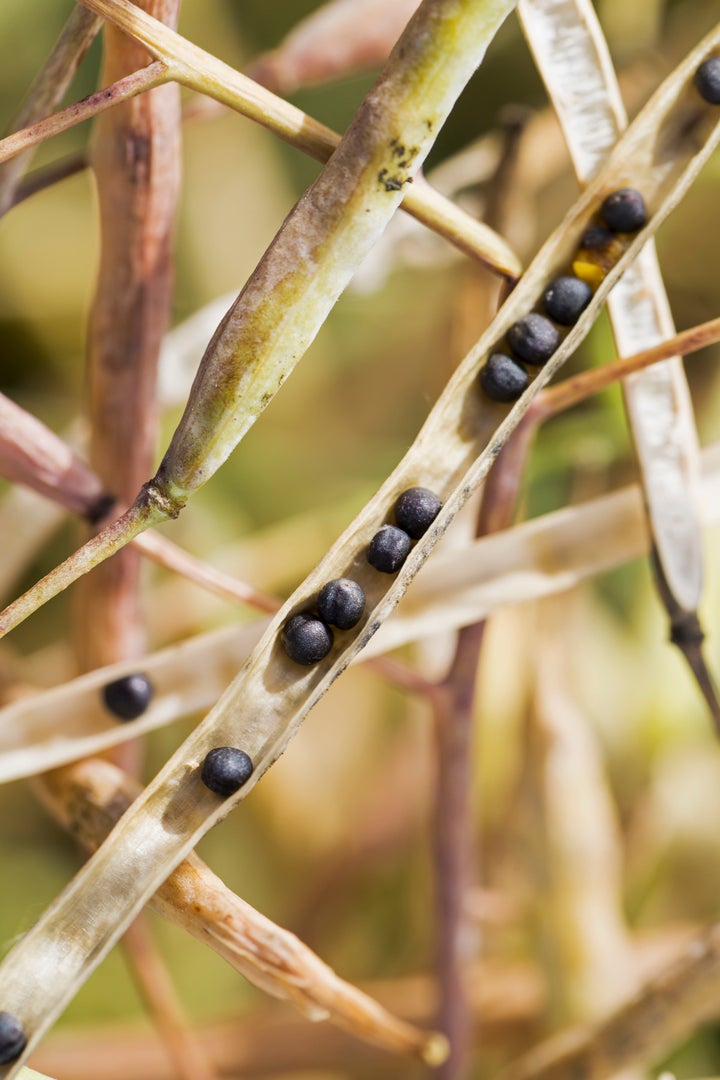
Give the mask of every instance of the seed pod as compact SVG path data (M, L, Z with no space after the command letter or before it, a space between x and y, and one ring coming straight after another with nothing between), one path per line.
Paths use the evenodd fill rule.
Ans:
M405 531L412 539L417 540L426 532L439 513L442 507L442 502L436 494L428 489L421 487L415 487L406 490L400 495L395 504L394 511L395 519L398 527Z
M403 530L391 525L384 525L373 537L367 549L367 560L377 570L384 573L395 573L403 564L410 550L411 540L408 534Z
M482 388L486 395L493 400L500 402L508 402L513 401L520 397L529 384L529 376L523 367L511 357L501 353L495 353L490 356L480 372L479 380Z
M248 781L253 772L254 767L251 758L242 750L232 747L219 747L210 751L206 756L203 763L201 774L202 781L210 790L219 795L227 797L233 794Z
M697 90L705 101L713 105L720 105L720 56L713 56L704 61L697 69L694 76L694 82Z
M640 192L631 188L624 188L611 193L603 202L600 211L601 218L611 231L619 233L630 233L635 232L642 228L647 222L647 212L644 199Z
M21 1022L12 1014L2 1011L0 1015L0 1064L4 1065L17 1059L25 1048L27 1041Z
M106 685L102 691L103 701L108 710L119 719L126 721L135 719L144 713L148 707L152 699L154 691L151 683L146 676L140 673L134 673L120 678Z
M343 630L351 629L358 623L362 616L365 606L365 593L361 586L354 580L347 578L339 578L328 582L322 589L318 597L317 607L319 616L323 621Z
M308 613L301 613L291 617L284 626L281 637L282 644L288 656L295 662L309 667L325 658L332 648L334 639L331 629L317 617Z
M576 322L589 303L593 293L592 289L586 282L575 276L561 276L553 281L544 294L543 303L545 311L550 317L563 326L571 326Z
M534 365L542 365L550 358L557 348L560 342L560 334L556 327L545 317L532 311L512 325L507 334L507 340L513 352L519 359Z

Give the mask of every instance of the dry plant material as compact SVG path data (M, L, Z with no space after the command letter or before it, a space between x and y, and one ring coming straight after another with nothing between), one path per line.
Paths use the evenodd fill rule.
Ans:
M11 126L14 131L25 128L53 111L62 99L72 80L80 63L100 28L102 19L78 3L74 8L47 61L34 81L20 110ZM13 205L18 186L32 156L29 150L0 166L0 217Z
M260 57L249 66L248 75L276 93L286 96L299 88L346 76L384 62L406 24L419 5L419 0L393 0L392 4L384 0L331 0L300 21L276 48Z
M360 1038L391 1051L414 1055L434 1066L443 1060L448 1050L444 1038L398 1019L367 995L339 977L294 935L269 920L234 894L192 853L166 880L149 903L156 911L213 949L256 986L275 997L290 1001L310 1020L327 1019ZM104 839L141 789L110 763L94 760L49 773L39 789L40 798L63 824L86 848L93 849Z
M504 606L552 595L648 551L649 545L638 487L629 487L574 507L569 507L467 545L460 561L455 551L439 551L400 603L396 613L369 642L358 660L382 657L383 653L421 639L472 624ZM130 725L119 724L102 706L102 691L109 682L135 672L137 662L112 665L16 701L0 710L0 783L32 775L103 750L211 706L248 657L269 624L265 619L242 626L216 629L154 653L142 660L142 670L153 684L154 696L147 710ZM720 520L720 445L704 450L705 473L701 490L705 526ZM383 659L392 681L401 685L406 671ZM431 692L416 676L406 684L411 691Z
M242 744L255 762L255 774L242 793L247 793L280 753L312 705L387 616L449 522L485 473L497 451L536 393L572 351L589 326L611 286L686 189L718 140L718 119L706 106L701 107L691 85L694 69L718 45L719 31L715 31L680 65L622 139L607 166L548 242L489 330L457 372L407 457L377 496L283 609L238 679L211 714L171 760L68 889L6 959L1 969L8 1004L24 1021L33 1042L100 959L135 912L214 821L225 815L234 800L218 805L217 798L202 788L198 775L199 764L212 746ZM632 182L641 187L649 210L649 223L637 236L620 245L622 253L599 286L591 304L521 400L511 411L481 402L475 379L482 361L516 321L536 305L548 283L571 262L585 228L607 194ZM368 597L369 614L358 635L309 672L292 669L277 643L277 634L285 619L310 601L325 581L346 574L361 582ZM415 482L430 486L445 504L429 535L419 541L392 586L374 576L364 560L365 545L385 520L398 493ZM72 930L82 927L82 941Z
M711 710L716 726L720 727L720 704L703 659L701 647L702 633L696 616L702 588L702 558L698 502L698 447L693 412L681 357L677 355L641 374L631 375L623 381L625 404L639 465L653 542L654 565L659 579L659 594L670 615L671 639L686 657ZM590 0L561 0L548 5L544 0L520 0L519 11L523 27L561 124L580 184L587 183L597 172L627 124L627 116L602 30ZM608 297L608 311L620 355L637 353L675 335L675 329L653 242L648 244Z
M502 1073L502 1080L570 1080L581 1075L588 1080L595 1080L620 1073L634 1066L651 1066L704 1023L717 1018L720 1013L720 927L713 925L702 935L689 942L676 962L650 980L619 1009L602 1022L588 1029L574 1029L553 1038L533 1049Z

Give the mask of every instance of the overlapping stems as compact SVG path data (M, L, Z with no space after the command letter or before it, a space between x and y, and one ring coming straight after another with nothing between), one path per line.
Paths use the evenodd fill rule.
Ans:
M112 836L5 961L2 972L8 1006L27 1020L32 1043L106 952L132 916L197 840L250 790L283 749L310 708L383 622L454 516L489 469L495 456L537 393L573 351L590 326L613 284L681 197L720 138L719 116L696 98L691 79L698 64L720 44L720 29L715 29L672 74L618 144L609 162L546 244L494 322L453 377L407 455L376 496L286 604L263 637L241 673L217 705L118 824ZM481 399L476 376L486 357L514 323L536 305L547 284L569 264L604 195L630 182L643 191L649 211L648 223L623 248L583 315L514 407L493 405ZM348 572L363 584L369 600L367 620L323 661L310 670L294 668L277 644L278 631L288 615L308 604L324 581ZM386 517L399 490L422 481L444 497L444 507L432 530L418 543L403 568L390 584L372 573L364 558L364 546ZM199 782L198 768L206 753L215 745L242 745L256 762L253 777L237 796L220 804ZM172 500L196 478L188 468L191 458L172 451L157 481ZM84 927L82 945L73 930ZM227 319L220 334L233 324Z

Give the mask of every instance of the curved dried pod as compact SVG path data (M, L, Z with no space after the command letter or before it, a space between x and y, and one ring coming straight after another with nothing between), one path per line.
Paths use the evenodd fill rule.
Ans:
M487 47L516 0L487 0L479 5L468 0L427 0L410 22L388 62L320 176L296 205L230 311L226 314L205 353L185 411L156 477L146 484L131 509L52 572L0 616L0 633L5 633L35 609L150 526L178 514L188 499L222 464L270 401L306 350L349 280L387 225L431 147L452 106L483 57ZM123 26L153 51L156 33L176 39L171 30L129 4ZM306 139L319 127L298 111L273 98L273 107L281 104L274 130ZM208 69L197 88L218 90L212 76L225 66L177 37L176 48ZM187 82L188 70L176 56L166 64L171 77ZM124 10L121 0L91 0L94 10ZM264 103L261 88L228 69L233 78L251 86ZM263 107L254 102L253 118L267 120Z
M698 443L688 386L680 355L623 381L625 406L638 461L653 543L653 558L660 596L671 619L671 639L684 652L717 725L720 729L720 704L702 656L702 633L696 616L702 588L702 558L698 497L699 474ZM584 185L596 173L627 125L627 117L607 45L590 0L560 0L549 5L541 0L520 0L518 12L529 44L564 133L579 182ZM650 241L608 297L608 309L619 355L630 355L674 336L675 328L654 245Z
M436 1033L425 1031L395 1017L370 997L341 978L293 934L274 923L236 895L193 853L169 876L149 902L154 910L210 947L252 983L274 997L290 1001L310 1020L327 1019L356 1036L391 1051L416 1055L429 1064L438 1064L446 1054L445 1039ZM86 760L76 765L51 772L36 789L41 801L86 849L95 850L142 789L112 763L98 760Z
M204 834L246 796L287 745L314 704L385 621L451 521L490 468L497 453L541 387L555 373L586 334L613 284L680 199L720 139L720 117L693 89L693 74L700 63L720 47L719 26L671 74L622 138L605 167L544 246L488 330L455 373L406 456L380 490L275 617L241 672L214 708L120 820L111 835L0 966L4 1002L28 1031L28 1052L105 955L140 908ZM549 282L570 265L583 235L608 193L630 184L642 189L648 210L647 224L635 235L617 242L617 261L608 267L590 305L515 405L492 404L482 398L476 377L490 354L498 348L513 323L537 306ZM366 615L356 628L340 635L326 658L308 668L291 663L279 640L284 621L312 604L323 584L336 577L352 577L363 586L367 599ZM403 490L420 484L435 491L445 503L441 512L395 576L376 573L366 561L365 550ZM204 786L199 775L206 754L216 746L238 746L251 757L256 770L236 795L221 800Z

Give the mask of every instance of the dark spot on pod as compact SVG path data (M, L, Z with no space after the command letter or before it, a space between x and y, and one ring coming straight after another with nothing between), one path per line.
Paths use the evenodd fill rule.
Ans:
M593 293L591 287L584 281L574 276L561 276L553 281L545 293L543 300L544 310L550 317L563 326L571 326L576 322L591 300Z
M134 673L120 678L106 685L101 692L105 706L113 715L122 720L131 720L135 719L144 713L152 700L154 691L151 683L145 675L138 673Z
M377 570L384 573L395 573L403 564L410 550L411 544L410 536L403 530L391 525L384 525L373 537L367 549L367 560Z
M0 1064L7 1064L17 1059L26 1047L27 1041L21 1022L13 1015L4 1011L0 1011Z
M613 238L613 234L607 229L601 226L592 226L584 233L580 243L580 249L591 250L601 249L607 246Z
M481 387L487 396L493 400L500 402L510 402L518 399L529 384L529 376L523 367L514 359L504 354L496 353L490 356L480 372L479 379Z
M394 509L394 514L397 525L413 539L417 540L421 538L435 519L442 508L442 503L438 496L430 490L422 487L416 487L405 490L397 499Z
M629 188L623 188L612 193L603 201L600 211L600 216L609 229L614 232L625 233L631 233L639 230L647 223L647 212L643 196L639 191Z
M201 778L206 787L215 793L224 797L228 797L240 789L250 778L254 769L252 759L243 751L233 747L219 747L210 751L206 756L202 765Z
M302 613L291 617L284 626L281 636L283 646L290 659L299 664L310 666L325 658L331 650L334 640L332 630L322 621L312 614Z
M354 580L347 578L340 578L328 582L320 592L317 604L318 614L323 621L343 630L351 629L359 622L364 611L366 598L363 588Z
M720 56L713 56L702 62L694 74L695 87L703 99L708 103L714 105L720 105Z
M550 320L542 315L533 312L523 317L510 327L507 336L508 343L513 352L519 359L534 365L542 365L549 359L556 350L560 342L560 333Z

